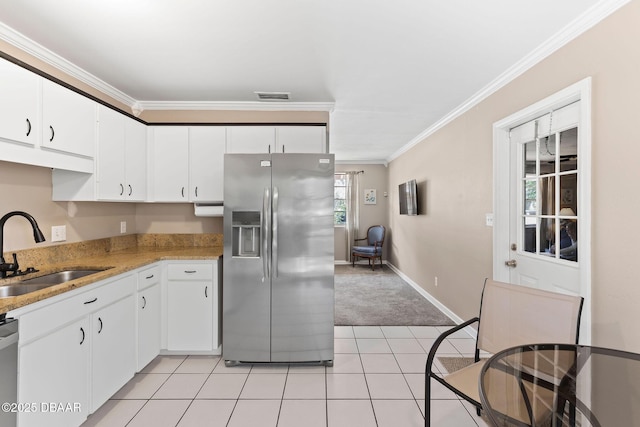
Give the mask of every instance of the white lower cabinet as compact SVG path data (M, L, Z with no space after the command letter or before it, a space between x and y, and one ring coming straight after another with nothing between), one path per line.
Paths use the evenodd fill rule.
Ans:
M218 263L179 263L169 262L167 268L167 350L176 352L212 352L218 348L218 310L219 298Z
M34 404L34 412L19 412L18 417L18 426L78 426L120 388L134 376L136 364L135 355L135 275L128 274L102 284L91 285L91 289L31 311L20 317L20 338L29 341L19 345L18 391L20 404Z
M138 372L160 353L162 344L161 333L163 321L167 326L167 345L164 350L186 354L215 354L219 349L220 328L219 309L219 261L202 261L178 262L167 261L157 263L135 272L131 272L15 310L9 316L19 318L18 402L23 410L18 413L18 427L45 426L78 427ZM162 286L166 286L166 301L162 304ZM167 281L162 280L165 265Z
M129 380L133 377L136 371L136 335L134 327L135 323L135 296L131 294L126 297L95 312L91 317L91 346L92 350L91 367L91 412L95 411L103 404Z
M59 427L79 426L89 414L89 362L90 354L89 331L89 318L85 317L52 332L20 348L19 355L19 395L18 402L22 405L29 405L30 410L18 412L18 425L22 427L61 426ZM50 404L73 405L70 411L62 411L55 407L49 407Z
M159 354L161 345L161 299L160 268L158 265L138 273L137 312L137 371L141 370Z

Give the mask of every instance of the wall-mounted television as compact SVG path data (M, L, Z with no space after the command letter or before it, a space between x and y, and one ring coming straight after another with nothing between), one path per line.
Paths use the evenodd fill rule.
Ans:
M417 183L415 179L413 179L399 185L399 199L400 215L418 215L418 198Z

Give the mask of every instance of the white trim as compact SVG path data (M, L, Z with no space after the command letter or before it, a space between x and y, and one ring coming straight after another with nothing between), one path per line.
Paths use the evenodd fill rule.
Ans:
M370 160L372 159L368 160L335 160L335 164L342 164L346 165L351 164L357 165L361 164L365 164L378 165L378 164L383 165L386 167L388 166L388 162L386 160L382 159L377 159Z
M435 306L447 316L457 324L461 323L466 320L464 320L459 317L415 282L401 271L394 265L390 263L387 263L387 266L406 282L416 290L422 296Z
M578 186L580 193L578 200L578 211L580 215L579 263L580 275L580 288L585 300L582 313L580 343L590 344L591 340L592 301L591 280L591 176L592 172L591 97L591 76L580 81L493 124L493 179L494 185L493 272L493 279L509 282L509 269L504 267L504 261L511 258L509 243L509 210L510 202L509 191L504 191L510 182L509 139L509 130L514 127L540 116L545 113L580 99L579 131L581 136L578 148Z
M597 3L535 49L528 55L516 63L478 92L407 143L387 158L389 163L416 145L477 105L525 72L574 39L588 30L621 7L632 0L608 0Z
M142 110L235 110L258 111L320 111L333 112L335 102L271 102L249 101L242 102L212 101L139 101L138 104Z
M0 23L0 40L4 41L18 48L28 54L52 66L74 78L96 89L110 97L132 108L136 106L137 101L133 98L91 74L41 45L35 42L1 22Z

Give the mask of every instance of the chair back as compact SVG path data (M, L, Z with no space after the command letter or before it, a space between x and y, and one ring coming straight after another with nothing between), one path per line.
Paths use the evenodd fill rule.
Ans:
M373 246L376 242L380 242L379 247L383 246L385 235L385 227L381 225L370 226L367 232L367 240L369 246Z
M537 343L559 343L576 344L578 340L581 310L583 302L583 298L579 296L569 295L536 289L520 285L515 285L487 279L484 287L480 311L480 317L477 343L478 349L493 353L518 345Z

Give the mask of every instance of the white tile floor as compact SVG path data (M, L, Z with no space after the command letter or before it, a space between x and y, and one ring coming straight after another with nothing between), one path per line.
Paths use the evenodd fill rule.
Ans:
M294 427L354 427L414 427L424 426L424 371L427 354L435 338L446 328L434 327L349 327L335 327L335 358L333 367L314 366L258 365L227 368L218 356L159 356L86 421L82 426L130 427L165 426ZM476 416L474 408L434 381L432 388L432 426L437 427L486 427L484 421ZM452 336L442 347L441 355L473 356L474 342L463 331Z

